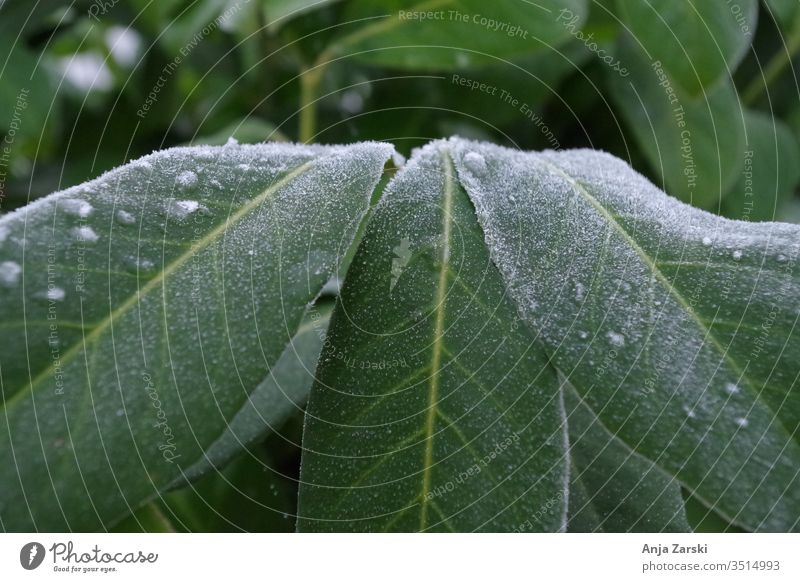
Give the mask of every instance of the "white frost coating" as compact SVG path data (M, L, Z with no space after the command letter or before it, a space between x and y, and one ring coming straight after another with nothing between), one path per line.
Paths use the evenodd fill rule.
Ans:
M0 243L4 242L6 239L9 233L9 231L8 227L4 226L0 226Z
M116 214L117 220L120 224L125 225L133 225L136 221L135 217L130 213L124 210L119 210Z
M575 282L575 299L577 302L581 302L585 299L586 293L585 286L579 282Z
M398 169L404 166L406 162L406 157L401 154L395 150L393 152L391 157L393 165Z
M182 221L192 214L198 211L208 212L208 209L195 200L171 200L167 206L167 213L170 217L179 221Z
M197 186L198 182L198 178L195 172L189 171L184 171L176 177L176 182L182 191L191 191Z
M11 261L7 261L0 263L0 284L7 286L11 286L16 285L20 277L22 270L18 263Z
M65 290L63 288L54 286L49 288L43 295L48 299L54 301L61 301L65 298L66 294Z
M74 199L64 199L59 202L59 205L62 210L68 214L84 218L88 217L92 213L93 209L92 205L88 202L84 200Z
M94 230L90 227L86 226L82 226L72 230L74 237L80 242L84 242L93 243L100 239Z
M483 174L486 170L486 162L483 156L476 152L469 152L463 157L465 166L472 172L478 174Z
M490 254L522 316L539 334L553 360L602 419L624 441L694 487L723 510L754 529L785 530L794 527L792 516L800 515L800 497L788 498L784 492L795 488L800 445L792 435L796 418L782 402L800 369L797 359L778 355L800 352L800 335L791 327L800 308L800 269L790 269L800 257L800 227L791 224L732 221L689 206L665 194L621 160L607 154L589 150L532 153L452 138L437 144L452 153L459 179L473 202ZM487 161L484 175L472 171L466 159L477 152ZM570 342L587 328L604 337L608 342ZM721 418L744 418L752 430L740 431L736 422L712 422ZM771 327L754 349L752 329L761 329L765 323ZM617 334L624 338L626 348L608 357ZM585 302L575 301L577 282L587 289ZM598 382L597 367L602 364L608 381ZM733 399L724 386L737 384L739 391ZM727 252L709 255L709 242ZM710 465L715 467L713 476L706 478Z

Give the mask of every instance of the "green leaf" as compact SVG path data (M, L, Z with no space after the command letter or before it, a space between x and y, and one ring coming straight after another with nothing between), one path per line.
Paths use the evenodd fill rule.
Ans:
M795 19L798 15L798 2L795 0L763 0L767 8L771 11L771 15L784 30L791 30L794 24Z
M607 430L570 386L563 386L570 438L571 464L568 530L572 532L682 532L691 531L686 519L680 485L652 463L634 452Z
M373 215L348 274L323 352L309 403L304 434L298 524L300 531L458 531L565 530L568 469L564 416L556 375L526 329L519 324L514 306L508 301L500 274L490 260L472 205L455 177L447 142L436 142L416 152L390 184Z
M278 359L297 330L305 310L335 272L339 258L347 252L391 148L383 144L368 143L344 147L274 145L178 148L142 158L84 185L59 192L0 219L0 318L3 330L0 346L0 376L4 406L0 421L0 466L7 478L0 492L0 518L6 530L96 530L112 523L172 483L216 441Z
M114 533L136 533L140 532L153 533L176 533L175 523L166 515L164 509L161 504L155 501L151 501L140 508L113 527L110 531Z
M672 83L661 68L650 62L629 37L623 35L618 45L620 56L631 74L624 78L611 71L607 75L611 97L656 174L660 176L667 192L693 205L716 210L722 198L739 178L743 169L744 131L741 109L736 91L729 79L723 80L704 95L693 98Z
M758 0L738 0L734 3L712 2L705 0L617 0L618 12L628 30L647 53L650 61L660 61L670 78L691 94L696 95L716 84L723 77L729 78L751 45L757 24Z
M170 516L176 530L194 532L289 532L294 531L297 494L296 479L283 474L264 447L268 445L274 447L284 442L273 440L238 457L221 471L209 474L191 485L179 490L167 492L159 501L163 513Z
M286 348L266 379L259 384L219 438L207 449L202 459L184 471L184 478L191 480L215 469L220 469L245 447L264 437L269 431L278 428L285 419L302 409L306 402L313 382L315 369L327 330L332 308L331 302L325 302L318 306L312 306L291 342Z
M48 116L58 109L58 97L54 95L50 80L45 69L41 67L37 56L26 49L23 41L9 34L0 34L0 54L5 55L5 59L0 59L0 132L3 136L3 147L0 151L7 155L19 147L21 137L39 140L42 136Z
M738 181L724 199L723 213L730 217L756 221L775 220L781 213L783 206L788 202L800 177L800 168L798 164L800 153L796 139L788 128L782 121L760 112L745 110L745 122L747 141L741 165L742 170Z
M229 124L213 134L194 137L188 145L224 145L232 138L240 143L253 144L271 141L285 142L288 138L273 124L251 115Z
M262 0L268 22L267 27L270 32L275 33L286 24L293 19L312 11L317 10L334 3L339 0Z
M730 522L752 530L789 531L800 529L800 400L793 391L800 369L800 335L794 330L800 313L800 273L796 268L800 242L800 227L791 224L734 222L693 208L670 198L615 157L587 150L540 153L522 153L490 145L451 141L459 177L473 201L492 256L525 320L539 335L551 359L611 433L637 453L657 464Z
M377 2L373 0L355 0L348 3L345 21L365 20L353 31L349 30L333 42L328 51L337 56L349 54L366 63L417 70L443 70L485 63L495 63L505 58L527 54L566 41L571 35L566 23L578 29L587 17L588 9L586 0L541 0L535 3L503 2L488 3L481 0L392 0Z

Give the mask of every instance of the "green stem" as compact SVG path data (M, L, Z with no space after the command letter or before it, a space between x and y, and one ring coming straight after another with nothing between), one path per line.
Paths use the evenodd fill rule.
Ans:
M763 90L767 89L770 85L783 71L800 49L800 11L798 16L795 20L787 42L783 50L779 50L771 59L764 70L762 75L754 79L747 87L743 93L742 100L745 105L753 105L760 96Z
M317 95L325 67L325 64L315 64L313 67L304 71L300 79L300 100L299 123L299 141L305 143L310 142L314 137L316 130L316 107Z

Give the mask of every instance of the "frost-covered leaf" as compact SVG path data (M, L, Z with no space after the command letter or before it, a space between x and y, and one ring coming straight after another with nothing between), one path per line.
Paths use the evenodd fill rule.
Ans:
M351 242L391 148L383 144L367 143L344 147L274 145L179 148L147 156L85 184L47 197L0 219L0 367L3 407L0 417L0 462L4 479L0 494L0 520L9 530L100 530L179 478L225 430L256 385L265 378L297 330L304 312L333 274Z
M482 0L439 0L432 2L416 0L355 0L348 3L346 21L364 20L333 41L331 49L337 56L348 54L368 63L417 70L439 70L488 63L497 63L499 59L531 53L561 43L570 38L570 31L579 30L588 12L587 0L539 0L535 3L521 2L486 2Z
M729 79L724 79L696 98L689 95L667 77L662 64L650 62L635 41L624 34L618 44L618 50L631 75L624 78L611 71L607 74L611 96L655 173L662 178L666 190L671 194L696 206L717 210L721 200L740 177L744 165L743 154L745 142L741 108L735 88ZM631 149L637 147L635 143L627 146Z
M359 531L555 531L565 529L568 468L564 419L557 378L533 337L519 322L513 304L508 300L500 274L490 260L473 208L456 178L446 143L438 142L418 150L390 184L372 218L348 274L323 353L308 408L304 435L298 527L302 531L354 530Z
M800 313L799 226L788 224L739 222L717 217L668 197L618 158L585 149L566 152L524 153L490 145L454 140L450 144L461 180L474 203L492 256L525 320L539 335L551 359L612 434L676 478L729 521L753 530L796 530L800 525L800 403L795 386L800 369L800 337L795 328Z
M563 385L566 414L569 427L571 464L568 531L573 532L669 532L691 531L686 519L680 484L652 463L634 452L605 428L593 412L579 398L572 387Z
M708 89L723 77L730 77L752 43L756 28L758 13L758 0L739 0L735 3L704 0L616 0L618 11L626 27L654 61L660 61L672 80L693 95L699 95L704 88Z
M258 385L218 439L207 449L202 459L184 471L185 475L177 484L194 479L212 470L221 468L245 447L252 444L272 430L277 429L286 418L301 411L308 397L313 382L315 369L326 333L332 308L331 302L327 301L318 306L314 305L309 310L291 343L287 345L278 361L272 368L268 377Z

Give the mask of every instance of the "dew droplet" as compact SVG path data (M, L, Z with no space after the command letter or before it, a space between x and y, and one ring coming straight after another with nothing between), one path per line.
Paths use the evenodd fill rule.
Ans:
M683 409L689 418L695 418L696 414L693 409L686 405L683 405Z
M176 182L182 191L189 191L194 189L197 185L198 181L198 177L194 172L190 171L185 171L177 176Z
M742 252L739 250L734 250L732 254L733 259L738 261L739 260L742 258Z
M580 331L579 333L579 337L582 339L587 339L589 334L585 331Z
M484 157L480 154L476 152L468 152L463 158L465 166L472 172L476 174L483 174L486 170L486 163Z
M625 339L623 335L613 331L608 331L606 336L611 344L617 347L622 347L625 343Z
M190 215L198 211L207 212L208 209L195 200L172 200L168 203L167 214L172 218L181 221L185 219Z
M0 282L5 286L10 287L16 284L18 282L22 269L18 263L11 261L6 261L0 264Z
M736 423L739 427L743 428L748 427L749 423L748 419L742 417L736 419Z
M739 388L736 384L732 383L727 383L725 386L725 391L730 394L735 394L739 392Z
M92 205L88 202L84 200L74 199L65 199L59 201L59 206L68 214L84 218L88 217L92 213L93 209Z
M703 237L702 242L703 245L707 247L712 245L712 241L710 237Z
M62 301L65 297L66 294L64 288L53 286L48 288L48 289L44 295L48 300L57 301Z
M575 282L575 300L578 302L582 302L585 297L585 287L579 282Z
M787 261L787 257L786 256L782 254L778 254L776 258L777 262L781 263L785 263Z
M119 210L116 215L117 220L120 224L125 225L131 225L136 222L135 217L130 213L124 210Z
M73 234L78 241L81 242L93 243L100 239L94 230L90 227L86 226L82 226L72 230Z

